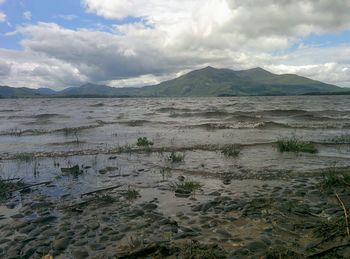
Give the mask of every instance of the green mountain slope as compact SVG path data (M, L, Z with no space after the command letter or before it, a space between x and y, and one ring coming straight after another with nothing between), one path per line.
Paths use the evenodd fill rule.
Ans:
M175 79L163 82L157 85L138 88L118 88L94 84L86 84L79 87L71 87L59 92L51 91L47 89L12 88L5 86L0 86L0 97L6 98L13 97L35 97L39 96L56 97L155 97L159 96L170 97L233 96L282 95L329 94L346 94L346 88L341 88L334 85L327 84L292 74L277 75L269 72L261 68L255 68L247 70L235 71L228 69L218 69L211 67L207 67L202 69L193 71L186 74Z
M247 70L237 71L226 69L218 69L210 67L190 72L176 79L167 81L155 86L142 88L140 94L147 96L214 96L237 95L297 95L313 93L340 92L344 90L342 88L292 74L278 75L269 72L261 68L256 68Z

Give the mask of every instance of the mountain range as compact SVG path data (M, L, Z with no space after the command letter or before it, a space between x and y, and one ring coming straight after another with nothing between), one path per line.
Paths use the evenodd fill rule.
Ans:
M78 87L73 87L67 88L61 91L57 91L47 88L32 89L28 88L17 88L6 86L0 86L0 97L4 98L35 97L138 97L194 97L217 96L252 96L275 95L296 95L329 94L348 94L350 91L337 86L320 82L293 74L287 74L277 75L260 68L236 71L228 69L216 69L218 68L208 67L190 72L175 79L163 82L157 85L147 86L139 88L130 87L122 88L118 88L102 85L88 83Z

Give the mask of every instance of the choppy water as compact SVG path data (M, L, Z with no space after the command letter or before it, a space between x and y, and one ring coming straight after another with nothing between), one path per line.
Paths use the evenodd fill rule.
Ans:
M287 136L293 133L313 141L320 142L341 134L346 134L350 132L350 96L331 96L309 97L248 97L226 98L136 99L18 99L0 100L0 154L23 152L48 152L60 150L76 150L110 148L135 143L135 137L146 136L154 140L156 146L163 146L167 145L184 146L200 144L238 143L245 144L264 143L273 141L282 136ZM71 143L78 138L83 143L78 146ZM77 136L73 132L77 129Z
M350 134L350 96L308 96L306 97L243 97L221 98L184 98L90 99L16 99L0 100L0 156L3 160L0 164L5 177L17 176L31 181L37 177L32 174L33 166L26 163L5 159L14 158L16 154L25 152L41 154L41 161L37 162L41 180L47 180L60 175L60 168L54 168L52 160L59 162L62 167L78 164L93 165L92 173L80 180L82 190L95 188L111 181L109 177L97 175L99 170L107 166L116 166L107 156L98 154L108 154L119 147L135 147L137 138L145 136L153 141L155 148L172 148L185 149L186 163L179 165L177 169L187 171L204 171L213 175L233 171L245 178L251 174L282 170L293 171L307 171L325 167L335 164L339 166L350 166L350 144L337 145L329 141L335 137ZM319 154L313 155L280 154L273 143L282 137L289 137L293 135L318 143ZM141 158L137 155L120 157L117 163L121 171L131 174L141 166L162 166L164 158L153 154ZM243 146L239 158L232 160L225 159L218 149L225 144L239 144ZM60 154L60 158L55 158L53 152ZM213 145L217 148L203 148Z

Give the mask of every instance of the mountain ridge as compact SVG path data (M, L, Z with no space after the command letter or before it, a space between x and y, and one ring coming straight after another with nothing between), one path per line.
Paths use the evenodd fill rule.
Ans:
M118 88L98 84L88 83L78 87L70 87L60 91L55 91L49 88L32 89L23 87L21 88L15 88L7 86L0 86L0 97L4 98L27 97L188 97L233 96L288 95L323 94L332 93L339 94L348 91L340 87L293 74L274 74L260 67L244 70L233 70L225 68L216 68L208 66L203 68L192 71L176 78L153 85L136 88L132 87Z

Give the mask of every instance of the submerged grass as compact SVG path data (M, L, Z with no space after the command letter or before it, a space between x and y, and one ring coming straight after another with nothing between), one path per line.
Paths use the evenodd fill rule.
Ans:
M180 193L195 194L196 191L202 188L203 185L201 183L194 181L186 180L188 181L178 182L172 183L170 186L175 192Z
M25 184L23 182L19 181L15 182L10 179L9 180L3 179L0 175L0 204L10 198L13 191L20 187L23 187Z
M22 161L29 162L33 160L34 158L34 154L30 153L19 153L15 155L15 159Z
M340 135L342 136L337 136L331 139L331 142L338 144L349 144L350 142L350 135Z
M168 161L172 162L173 163L179 163L184 161L184 159L185 155L181 153L171 152L170 156L168 157Z
M239 149L235 146L229 146L231 147L227 147L223 149L221 153L227 157L237 157L240 153L241 152L240 149Z
M133 201L142 196L140 194L136 189L131 188L133 187L128 186L128 189L126 193L126 199L129 201Z
M332 188L350 186L350 170L344 171L333 167L324 171L322 175L322 179L320 183L320 186L322 190L327 191L331 191L334 189Z
M136 145L139 147L149 147L154 145L154 143L146 138L147 137L141 137L137 139L137 141Z
M280 152L293 152L297 153L300 152L313 153L317 153L318 151L314 144L311 142L302 140L294 136L290 138L279 139L277 142L277 145Z

